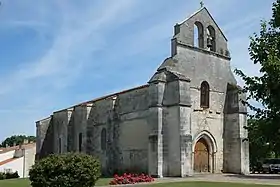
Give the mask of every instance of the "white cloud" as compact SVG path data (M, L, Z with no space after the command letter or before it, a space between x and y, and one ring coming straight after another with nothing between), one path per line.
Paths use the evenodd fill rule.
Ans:
M0 77L0 102L6 99L11 100L16 97L22 97L22 103L18 103L18 107L11 108L0 109L0 114L4 115L12 110L19 116L24 117L21 122L25 127L30 126L34 126L33 122L41 117L48 114L58 107L57 101L62 98L58 97L58 92L64 89L72 83L76 79L83 76L83 73L92 73L96 77L102 77L102 72L86 69L89 65L93 63L97 66L105 66L102 61L97 60L91 55L101 49L109 50L108 55L112 56L117 63L115 66L131 62L118 62L118 60L122 56L130 56L139 55L145 57L145 53L160 53L163 48L158 44L167 41L164 45L170 46L168 39L172 37L173 25L199 8L199 2L195 0L189 2L178 0L171 7L169 1L160 1L153 3L147 0L120 0L116 1L112 0L88 1L65 1L36 1L32 0L18 1L12 1L4 0L5 7L9 7L9 11L3 8L2 15L6 13L8 16L0 16L0 21L5 24L0 25L0 29L4 27L11 29L23 27L31 28L43 35L47 33L54 36L50 46L40 58L28 63L21 64L15 68L8 76ZM240 31L240 38L236 38L232 30L242 27L246 30L250 29L250 21L257 19L249 14L247 18L240 21L232 18L231 22L222 26L232 37L229 41L233 51L234 61L234 65L242 68L244 59L248 62L247 50L242 46L247 45L248 41L247 35ZM221 18L237 1L207 0L205 4L214 15L214 18ZM115 29L123 26L122 31L129 29L130 23L136 23L139 21L147 22L156 16L158 16L154 23L144 24L135 33L131 33L124 37L121 43L117 37L114 41ZM157 10L157 2L164 3L159 10ZM6 120L11 124L17 120L11 119ZM129 86L119 85L118 87L128 88ZM86 96L90 97L89 93L81 93ZM12 14L7 12L15 12L18 14ZM40 89L48 86L49 89ZM79 101L82 97L77 96ZM74 99L70 98L72 104ZM246 70L251 68L245 67Z
M86 7L82 7L78 10L72 11L72 6L66 6L68 2L64 2L61 4L49 2L53 6L48 6L49 10L42 7L46 4L37 4L39 9L44 9L44 15L49 17L53 14L64 17L59 19L60 23L53 24L59 28L49 28L52 33L55 37L50 47L40 59L29 63L20 64L9 73L8 76L0 77L0 93L2 104L8 97L14 105L13 97L21 97L25 100L21 103L18 103L17 109L0 108L0 114L4 115L13 110L15 115L22 119L20 122L21 126L18 130L22 129L22 126L34 126L33 122L38 119L40 115L45 114L47 108L52 108L56 107L54 98L56 92L64 87L83 72L84 59L94 50L98 50L102 45L104 34L104 30L111 28L118 24L122 24L129 21L133 16L127 18L126 14L137 5L138 1L118 0L120 1L104 1L96 6L93 6L93 2L89 3ZM26 19L19 17L12 16L13 18L6 21L6 26L15 27L30 27L36 29L39 27L51 24L52 19L43 17L36 18L25 16ZM22 4L22 8L19 14L21 15L33 10L32 6L27 8L25 4L18 3L15 9L19 9ZM49 93L45 93L35 87L34 86L35 81L41 83L40 87L49 86ZM2 118L3 122L14 123L16 120L9 118ZM7 8L11 8L6 0L5 4ZM30 111L28 116L22 115L28 113L22 111ZM47 32L43 30L36 30L39 32ZM36 108L42 111L35 112ZM54 9L59 12L53 12ZM29 5L32 4L29 0ZM28 105L23 105L24 102ZM54 103L48 102L53 101Z
M130 9L138 2L136 1L119 0L112 3L106 2L105 1L102 8L98 10L92 9L85 13L81 10L73 16L66 7L67 3L65 2L60 5L62 10L63 20L61 29L57 33L52 45L46 53L37 61L29 63L24 66L17 69L8 77L1 78L3 84L0 93L3 94L13 91L32 83L32 79L42 78L46 78L50 79L49 82L55 82L54 80L58 78L60 74L64 75L64 73L69 74L76 72L77 74L83 62L82 59L89 51L87 50L94 50L91 45L100 46L96 42L102 38L102 33L104 29L115 22L119 23L126 20L118 20L125 12ZM34 26L40 25L41 22L36 22L28 20L20 21L15 20L10 22L12 24ZM81 60L74 62L71 58L75 55L77 60L81 56ZM74 29L73 25L80 25ZM70 80L65 80L65 85ZM79 18L74 16L80 14ZM96 41L92 44L90 41ZM7 86L6 82L10 82ZM51 9L49 13L50 15L52 10ZM88 5L93 7L92 4Z

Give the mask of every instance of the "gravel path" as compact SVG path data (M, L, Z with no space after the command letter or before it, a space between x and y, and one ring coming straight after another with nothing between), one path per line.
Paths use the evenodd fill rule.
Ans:
M228 174L209 174L201 175L203 174L198 174L192 177L182 178L166 178L158 179L158 182L162 182L191 181L202 181L221 182L225 182L242 183L257 184L276 185L280 186L280 175L278 174L253 174L245 176L240 175Z

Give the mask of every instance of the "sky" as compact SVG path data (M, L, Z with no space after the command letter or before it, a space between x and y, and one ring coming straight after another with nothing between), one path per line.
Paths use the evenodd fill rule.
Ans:
M0 125L0 141L9 136L17 134L36 135L35 122L50 115L55 111L101 96L144 84L148 81L164 59L170 56L170 40L173 34L173 26L200 8L199 0L73 0L1 0L0 13ZM210 12L228 39L228 43L232 58L232 68L238 68L250 75L258 74L258 67L251 62L248 54L249 36L259 31L261 19L269 19L271 15L271 8L273 0L205 0L204 4Z

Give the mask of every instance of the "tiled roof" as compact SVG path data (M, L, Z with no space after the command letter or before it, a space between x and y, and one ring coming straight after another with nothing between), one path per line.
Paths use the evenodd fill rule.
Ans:
M11 147L8 147L0 148L0 154L2 154L6 153L10 151L13 151L19 149L19 146L15 146ZM30 144L26 144L22 145L22 148L28 149L33 147L37 145L34 143L28 143Z
M9 158L11 159L7 159L1 162L0 161L0 166L1 166L8 163L13 161L19 158Z

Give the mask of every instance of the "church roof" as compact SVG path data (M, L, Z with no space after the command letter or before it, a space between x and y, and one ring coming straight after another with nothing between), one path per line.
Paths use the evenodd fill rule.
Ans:
M228 41L226 37L221 29L215 20L210 13L206 7L202 7L196 11L188 17L182 21L178 23L176 23L180 25L184 23L196 15L204 10L205 10L213 21L214 23L217 27L225 39L227 41Z
M146 84L144 85L143 85L129 89L118 92L104 96L91 100L83 102L79 104L77 104L73 106L60 110L53 112L55 113L62 112L60 111L65 111L71 109L73 109L75 107L87 105L98 101L111 98L119 95L122 94L132 91L148 87L150 85Z
M109 98L119 95L130 92L131 91L132 91L148 87L150 85L146 84L144 85L143 85L129 89L118 92L111 94L101 97L88 101L81 103L77 105L74 106L81 106L87 104L94 103L94 102Z

